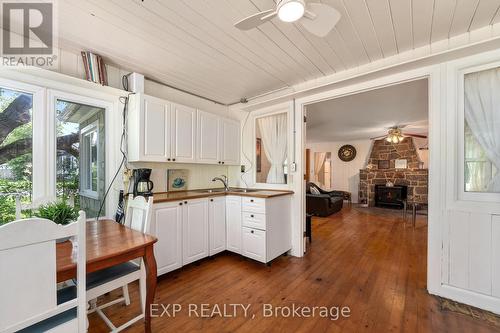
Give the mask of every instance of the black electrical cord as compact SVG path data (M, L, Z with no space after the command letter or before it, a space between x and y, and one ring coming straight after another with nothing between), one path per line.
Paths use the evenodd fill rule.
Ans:
M98 220L99 218L105 203L110 190L120 171L125 164L127 160L126 151L125 153L124 146L126 131L127 116L128 108L128 103L130 95L132 95L135 93L130 93L125 97L120 97L120 101L124 104L122 119L122 127L123 125L122 133L120 141L120 151L122 154L122 159L119 166L108 187L102 200L96 219Z

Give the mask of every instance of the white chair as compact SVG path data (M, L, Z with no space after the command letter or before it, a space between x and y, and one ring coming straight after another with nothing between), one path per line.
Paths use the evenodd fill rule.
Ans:
M113 332L119 332L140 320L144 318L144 312L146 292L146 277L144 264L142 259L137 263L133 261L118 265L89 274L87 278L87 299L91 300L91 308L88 313L96 312ZM103 309L112 305L123 302L127 305L131 304L128 289L128 284L139 279L141 305L142 313L117 328L104 313ZM148 202L142 195L128 201L125 220L125 226L143 233L148 233L150 230L150 223L153 199L151 198ZM121 287L124 295L119 298L102 305L96 306L96 298Z
M86 220L84 212L80 212L78 221L65 226L58 225L50 220L35 218L14 221L0 227L0 333L21 332L77 332L82 333L87 331L87 319L86 314L87 306L85 290L86 250ZM67 237L73 237L73 258L77 265L77 285L57 290L56 269L56 240Z

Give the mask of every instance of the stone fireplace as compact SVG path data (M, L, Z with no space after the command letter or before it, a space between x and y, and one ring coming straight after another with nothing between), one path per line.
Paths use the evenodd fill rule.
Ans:
M375 185L384 185L391 181L395 185L402 185L407 186L407 194L408 200L414 200L421 203L427 203L428 195L428 169L421 169L422 162L419 157L416 147L412 138L405 138L402 142L397 144L391 143L383 139L374 141L369 157L367 167L360 170L359 197L360 204L368 204L369 207L375 206ZM396 169L396 160L406 160L407 164L407 169Z

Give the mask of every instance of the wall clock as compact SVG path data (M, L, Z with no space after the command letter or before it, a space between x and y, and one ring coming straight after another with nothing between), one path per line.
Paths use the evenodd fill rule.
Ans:
M338 156L342 161L347 162L354 160L354 159L356 156L356 150L354 146L350 145L343 145L343 146L339 148L338 155Z

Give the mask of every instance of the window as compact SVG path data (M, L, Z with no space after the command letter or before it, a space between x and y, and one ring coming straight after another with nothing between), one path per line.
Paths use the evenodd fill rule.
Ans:
M98 189L97 185L98 181L98 158L97 160L98 152L98 130L97 123L95 123L82 130L81 141L82 146L81 157L81 164L82 168L81 173L82 184L80 190L81 194L96 198L98 197Z
M33 144L32 116L33 108L33 95L31 94L0 87L0 224L15 220L16 206L16 199L19 203L26 204L32 202L33 186L32 178Z
M256 151L255 158L256 170L255 174L256 183L281 184L287 184L288 173L287 162L288 158L287 154L288 148L288 133L287 128L288 117L287 113L279 113L271 115L257 118L255 124Z
M498 170L500 166L500 68L486 70L467 74L464 77L464 156L464 191L469 192L477 192L500 193L500 174Z
M67 200L77 208L85 211L88 217L95 217L98 212L104 192L104 176L105 164L104 145L105 141L104 112L103 108L57 99L56 104L57 152L56 159L56 192L58 200Z

